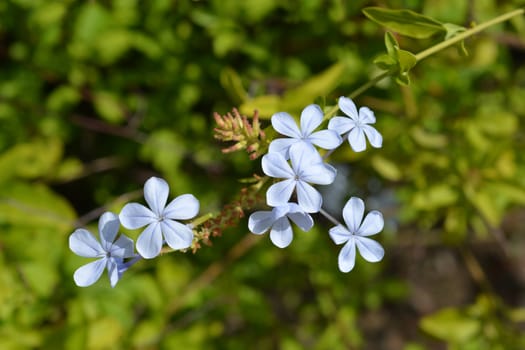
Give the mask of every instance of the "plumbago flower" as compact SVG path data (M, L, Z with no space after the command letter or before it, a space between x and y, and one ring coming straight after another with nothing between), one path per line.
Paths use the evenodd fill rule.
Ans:
M384 257L384 250L380 244L373 240L367 237L378 233L383 229L384 223L382 215L379 211L371 211L365 218L362 223L362 219L364 214L364 202L359 198L355 197L351 197L344 207L342 212L344 221L347 227L340 225L334 227L329 230L329 235L336 244L341 244L346 243L340 252L338 259L339 269L343 272L349 272L354 268L356 255L356 246L363 258L369 262L378 262Z
M100 244L90 232L84 229L77 229L69 236L69 246L72 251L79 256L99 259L83 266L77 269L74 274L74 280L77 285L83 287L89 286L96 282L100 277L105 269L107 268L111 286L114 287L117 283L124 271L130 266L129 262L125 263L123 259L136 258L133 247L134 243L131 239L124 235L120 235L118 239L116 239L120 225L119 220L116 214L110 212L106 212L100 217L98 226L100 238Z
M295 203L287 203L274 208L270 211L258 211L251 214L248 223L248 227L251 232L259 235L264 233L271 228L270 234L270 238L273 244L280 248L284 248L288 246L293 239L293 230L289 220L291 220L305 232L310 230L313 226L313 220L310 215L303 210L300 206Z
M308 183L327 185L334 181L336 174L336 169L329 165L323 163L322 158L312 146L304 143L297 143L290 146L289 150L291 166L281 153L268 153L262 159L262 168L264 173L270 177L279 178L284 178L285 180L274 184L269 188L266 195L268 205L274 207L286 204L294 191L296 189L298 204L305 212L314 213L320 210L322 203L322 198L320 193Z
M360 152L366 150L366 145L365 134L373 148L380 148L382 145L382 136L376 129L368 124L374 124L376 120L374 113L367 107L361 107L358 112L355 104L350 98L340 97L339 100L339 108L347 115L346 117L336 116L329 120L328 129L333 130L342 135L348 132L347 138L352 149L356 152Z
M144 197L150 208L138 203L129 203L124 206L119 216L121 222L123 226L129 229L135 229L147 226L137 239L136 248L140 255L147 259L153 258L159 255L164 241L174 250L183 249L190 247L193 239L193 230L188 226L180 223L174 220L187 220L196 216L199 211L199 202L192 194L184 194L179 196L173 200L166 206L169 192L169 186L165 180L156 177L152 177L146 181L144 188Z
M271 118L271 122L274 129L281 134L290 138L279 138L272 141L269 146L269 153L277 152L281 154L287 159L289 159L289 149L291 145L299 142L303 142L329 150L337 148L342 143L342 139L335 130L322 130L315 132L313 131L323 122L323 112L319 106L313 104L308 106L302 111L300 119L300 129L291 115L285 112L281 112L274 114Z

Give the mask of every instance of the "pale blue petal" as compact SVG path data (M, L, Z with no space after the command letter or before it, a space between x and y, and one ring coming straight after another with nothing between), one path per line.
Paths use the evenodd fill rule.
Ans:
M119 273L119 268L116 260L112 259L109 259L107 265L108 276L109 278L111 287L114 288L117 283L120 279L121 273Z
M274 220L274 221L280 218L284 217L289 213L291 209L293 209L295 208L289 204L295 204L293 203L288 203L288 202L282 205L278 206L277 206L272 209L272 213Z
M158 221L158 216L149 209L141 204L135 203L129 203L124 206L119 214L119 218L121 223L125 228L132 229L136 229L150 224Z
M356 126L355 121L347 117L344 117L336 116L332 118L331 118L328 125L328 130L332 130L341 135L347 132Z
M324 115L321 109L318 105L312 104L303 109L301 114L300 121L301 129L303 137L307 137L320 125L323 120Z
M290 166L284 156L278 153L269 153L262 157L262 166L263 172L267 175L271 177L280 178L294 178L295 174Z
M135 254L132 259L125 262L121 259L115 259L113 260L117 261L119 277L120 279L123 274L126 271L137 262L143 258L138 254Z
M337 148L343 141L339 134L333 130L320 130L322 131L315 132L309 136L308 140L315 145L323 149L329 150Z
M134 241L130 238L122 234L121 234L117 240L112 244L110 250L111 257L120 258L124 259L125 258L129 258L134 256Z
M298 201L299 206L306 212L311 213L315 213L319 211L321 207L322 203L322 196L315 188L303 181L298 181L297 184L297 189L296 189Z
M103 272L106 266L107 258L102 258L82 266L76 270L73 277L75 282L77 286L84 287L89 286L93 284L99 279Z
M383 140L381 135L374 127L367 125L363 125L362 127L364 132L368 138L369 141L371 145L375 148L381 148L382 146L382 142Z
M352 234L342 225L338 225L338 226L333 227L329 230L329 234L332 239L334 243L338 245L346 242L351 238Z
M348 242L342 248L338 257L338 264L340 271L345 272L349 272L353 269L355 265L356 253L356 249L355 242L353 236L351 236Z
M311 164L300 174L300 179L309 183L324 185L332 184L335 179L337 172L335 168L331 166L327 166L327 164L321 163Z
M92 258L105 256L105 251L101 245L90 232L84 229L77 229L70 235L69 240L69 246L71 251L80 256Z
M358 113L355 103L349 98L343 96L339 98L338 104L341 111L342 111L352 119L352 120L357 121L359 116Z
M176 250L189 248L192 244L193 238L193 231L188 226L172 220L162 220L161 225L162 231L167 244L173 249Z
M351 147L355 152L360 152L365 150L366 148L366 143L365 136L363 131L360 127L356 127L352 129L348 135L348 140Z
M159 255L163 243L163 239L160 224L158 222L148 225L146 228L139 236L136 243L136 248L139 254L146 259L154 258Z
M382 214L378 211L372 211L368 213L359 229L356 233L361 236L369 236L374 235L382 231L384 226L384 222Z
M345 222L350 232L354 234L358 232L363 218L364 212L364 202L360 198L356 197L351 197L347 202L344 207L342 213Z
M303 142L299 142L292 145L289 150L290 155L290 159L294 172L292 173L299 175L303 172L308 170L311 164L322 163L322 158L317 151L314 146L309 143Z
M376 118L375 117L374 112L367 107L361 107L359 110L359 119L361 123L370 124L372 124L376 122Z
M274 114L271 118L271 122L274 129L281 134L287 136L294 138L301 138L301 134L299 129L295 121L292 116L285 112L279 112Z
M291 212L287 215L289 219L293 221L301 230L306 232L310 230L313 226L314 223L312 218L308 213L304 212L301 210L302 211Z
M268 151L270 153L280 153L285 159L289 159L289 147L295 143L299 141L298 140L294 138L277 138L279 139L275 139L270 143Z
M248 221L248 227L250 231L255 234L262 234L269 230L273 224L275 220L274 221L274 216L271 211L258 211L251 214Z
M151 177L151 178L147 180L144 186L144 197L146 201L151 209L157 216L161 215L165 207L168 198L169 192L169 186L167 182L163 179L155 177Z
M274 207L286 204L289 200L295 188L296 182L294 179L289 179L276 183L269 187L266 194L267 202L268 205Z
M384 250L382 246L377 242L369 238L357 236L356 235L355 239L358 249L361 255L366 261L371 262L377 262L381 260L384 256Z
M191 194L184 194L177 197L168 204L164 211L163 216L166 218L177 220L186 220L194 218L198 213L200 204L196 197Z
M272 227L270 234L270 238L273 244L280 248L284 248L288 246L292 242L293 238L293 231L289 222L286 217L282 217L276 221Z
M109 251L110 248L118 233L120 227L120 223L119 219L117 215L111 212L105 212L100 217L98 226L101 243L105 251Z

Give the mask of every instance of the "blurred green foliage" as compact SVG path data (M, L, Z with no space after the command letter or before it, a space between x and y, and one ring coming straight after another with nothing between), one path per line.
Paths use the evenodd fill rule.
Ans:
M441 1L421 0L363 1L326 0L280 1L271 0L147 1L127 0L85 1L6 0L0 4L0 349L44 348L99 349L111 348L274 349L432 348L445 341L452 349L525 349L523 300L504 296L524 295L524 279L512 269L525 242L520 226L511 221L509 230L502 231L506 218L525 204L524 121L525 117L525 19L522 15L466 41L467 58L458 47L448 49L413 66L411 56L444 39L440 26L435 34L395 27L385 38L385 29L361 13L368 6L409 9L429 17L415 19L432 29L435 23L448 23L447 32L482 22L525 4L520 0ZM261 170L242 153L223 155L213 136L213 112L225 113L236 107L249 117L256 108L264 119L281 110L297 115L308 104L334 105L338 96L347 95L392 65L400 66L400 86L392 79L383 80L355 101L374 109L384 141L383 148L356 155L349 150L335 153L331 159L349 173L343 198L333 198L331 205L339 207L353 194L370 198L369 205L384 212L388 224L382 239L387 251L385 262L371 265L360 260L351 275L341 274L336 267L338 249L328 239L329 224L322 222L308 233L298 232L291 247L283 251L248 234L245 221L194 254L175 253L135 265L112 290L105 276L94 286L82 290L74 285L71 274L87 260L75 256L68 250L67 237L78 225L96 229L96 219L104 209L119 211L125 201L138 199L144 180L157 173L169 182L173 195L192 192L201 200L201 212L217 211L236 196L242 185L237 181ZM415 251L423 251L424 261L430 261L430 250L456 251L456 263L472 274L473 290L457 303L417 305L418 291L406 259ZM490 288L493 277L479 246L505 251L503 272L511 279ZM482 262L482 274L461 258L460 250L474 250ZM429 285L439 294L443 286Z

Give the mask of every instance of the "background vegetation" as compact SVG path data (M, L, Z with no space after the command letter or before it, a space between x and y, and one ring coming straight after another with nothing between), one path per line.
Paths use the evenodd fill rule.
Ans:
M248 233L245 218L195 253L175 253L135 265L112 290L105 276L92 288L76 288L71 273L87 261L69 252L67 238L76 227L96 228L97 217L105 210L118 211L126 201L139 199L144 181L153 174L168 179L173 195L191 192L201 200L201 213L216 212L235 199L244 185L237 180L260 172L259 161L250 161L246 153L221 154L222 145L213 139L213 112L225 113L235 106L250 117L256 107L265 119L278 110L297 114L309 103L332 104L381 72L371 61L384 51L384 28L366 18L361 10L368 5L411 9L442 21L469 27L525 4L522 0L399 0L383 1L305 0L301 1L217 0L204 1L136 0L79 1L9 0L0 2L0 298L0 349L44 348L99 349L111 348L270 349L523 349L525 320L525 153L525 20L523 16L492 28L466 41L467 58L453 47L427 59L410 70L411 86L405 87L388 78L356 99L357 104L370 106L377 114L377 128L384 136L383 148L356 155L349 150L333 155L339 169L338 190L327 194L327 210L335 215L352 194L367 198L367 207L383 211L388 225L379 237L386 250L385 260L375 265L358 260L355 270L347 275L337 271L338 248L328 239L329 222L322 222L305 235L298 232L292 245L283 251ZM396 36L402 48L416 53L436 43L436 38L417 40Z

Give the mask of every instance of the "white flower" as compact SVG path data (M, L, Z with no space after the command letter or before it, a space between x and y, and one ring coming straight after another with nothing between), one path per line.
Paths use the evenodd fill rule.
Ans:
M323 163L321 157L312 146L304 143L296 143L290 147L290 156L291 166L282 154L278 153L268 153L262 159L262 169L265 174L272 177L287 179L271 185L267 192L267 204L273 207L286 204L289 200L295 188L296 190L298 203L304 211L311 213L318 212L322 204L322 198L320 193L308 183L328 185L334 181L336 174L336 170L331 166Z
M291 220L304 231L309 231L313 226L313 220L310 215L302 210L300 206L295 203L287 203L285 204L274 208L270 211L259 211L255 212L250 215L248 225L249 229L252 233L260 235L271 229L270 234L270 238L273 244L280 248L285 248L290 244L293 238L293 231L289 219Z
M355 264L356 252L356 246L363 258L370 262L378 262L384 257L384 250L380 244L365 236L370 236L378 233L383 229L384 223L383 218L381 213L377 211L371 211L365 218L362 223L362 219L364 214L364 204L362 200L356 197L352 197L345 205L343 209L343 217L347 227L340 225L333 227L328 231L333 241L337 244L341 244L346 242L339 254L338 261L339 269L343 272L348 272L352 270Z
M133 240L123 235L122 235L115 241L120 225L117 215L110 212L106 212L100 217L98 226L100 239L100 244L90 232L84 229L77 229L69 236L69 246L72 251L79 256L99 259L83 266L77 269L74 274L74 281L78 286L85 287L93 284L99 279L105 268L107 268L111 286L114 287L128 266L123 259L135 257L133 249Z
M125 205L119 216L123 226L129 229L135 229L146 226L145 230L138 236L136 247L141 256L148 259L156 257L160 253L164 239L168 245L173 249L184 249L191 246L193 238L193 233L191 228L186 225L180 223L174 220L185 220L193 218L198 214L199 208L199 202L192 194L185 194L177 197L166 206L169 192L169 187L166 181L157 177L152 177L146 181L144 188L144 196L146 201L151 209L137 203L130 203Z
M351 148L356 152L360 152L366 150L366 145L365 134L373 148L379 148L382 146L382 136L376 129L368 124L374 124L376 121L374 114L368 107L361 107L358 114L355 104L350 98L340 97L339 100L339 107L348 117L335 116L329 122L328 129L333 130L342 135L349 132L347 136Z
M322 130L315 132L313 131L323 122L323 113L318 105L308 105L302 112L300 119L300 130L291 115L285 112L280 112L273 115L271 119L273 128L281 134L290 138L279 138L272 141L269 146L269 153L277 152L280 153L287 159L289 159L289 150L290 146L298 142L305 142L312 145L316 145L321 148L329 150L337 148L342 142L342 138L334 130Z

